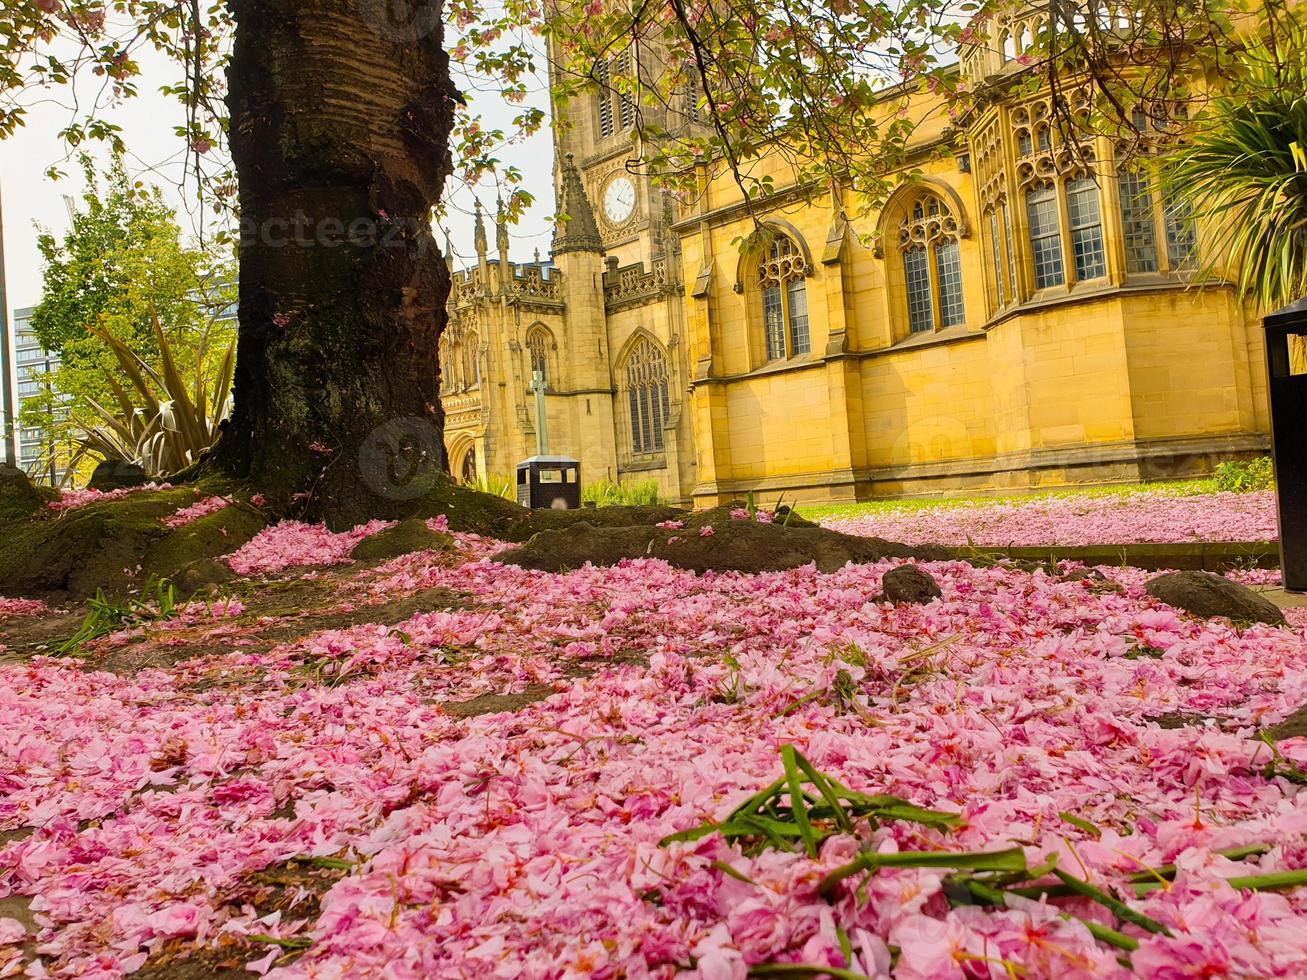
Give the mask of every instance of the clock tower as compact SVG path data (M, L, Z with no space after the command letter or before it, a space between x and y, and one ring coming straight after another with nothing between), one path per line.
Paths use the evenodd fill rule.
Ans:
M687 94L662 107L639 105L626 93L638 77L647 83L668 70L655 48L648 44L620 51L595 69L596 87L569 100L555 121L555 189L562 192L562 161L571 153L588 197L593 202L606 256L623 267L670 256L674 237L669 229L675 218L674 202L651 182L639 158L639 131L646 126L673 133L694 124L694 102ZM551 58L550 73L558 70Z
M508 230L501 214L497 223L498 259L492 257L484 228L477 235L478 267L456 277L452 314L459 328L445 333L463 349L445 352L448 453L460 471L485 475L509 472L535 445L538 398L543 398L552 448L581 459L583 481L656 487L659 498L685 503L696 480L682 272L672 199L655 188L640 159L641 134L650 130L675 134L693 123L690 98L651 108L638 106L628 95L638 74L645 82L671 69L652 47L617 52L594 71L595 84L555 108L553 123L557 222L549 258L519 265L509 260ZM553 78L564 70L552 56L548 67ZM543 392L530 385L537 374L544 377Z
M611 178L608 182L602 198L602 209L605 220L614 228L622 228L634 218L637 202L637 194L634 182L628 174L620 173Z

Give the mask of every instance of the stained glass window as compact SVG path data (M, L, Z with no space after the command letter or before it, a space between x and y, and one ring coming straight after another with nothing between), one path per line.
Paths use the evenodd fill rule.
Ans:
M668 372L666 358L658 346L648 339L642 339L628 357L626 365L626 375L633 453L637 455L655 454L664 451L664 429L669 413Z

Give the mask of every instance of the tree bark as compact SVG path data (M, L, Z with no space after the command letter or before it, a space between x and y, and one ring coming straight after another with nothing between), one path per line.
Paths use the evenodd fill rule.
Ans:
M449 278L431 230L430 217L451 167L448 148L455 98L442 38L443 2L434 0L336 0L229 0L237 31L229 75L230 143L238 177L241 228L238 349L233 412L214 454L220 468L260 489L275 507L338 527L372 517L402 516L440 480L445 469L437 342L445 325Z

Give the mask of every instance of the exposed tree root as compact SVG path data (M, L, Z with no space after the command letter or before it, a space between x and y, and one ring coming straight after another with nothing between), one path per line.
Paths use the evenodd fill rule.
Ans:
M682 516L684 527L679 529L654 526L599 526L583 522L542 532L522 546L499 554L497 561L541 570L556 571L578 568L588 563L598 566L614 565L624 560L648 557L662 559L673 566L697 572L734 571L753 573L794 569L814 562L819 570L831 572L847 564L876 562L888 558L947 560L952 555L945 549L926 546L912 547L878 539L845 535L803 522L801 527L732 519L724 509Z

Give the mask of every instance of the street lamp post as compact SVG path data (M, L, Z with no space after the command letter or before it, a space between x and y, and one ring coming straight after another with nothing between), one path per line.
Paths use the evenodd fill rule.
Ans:
M15 353L10 326L6 280L4 244L3 204L0 200L0 442L3 446L3 461L18 466L18 432L15 381Z

